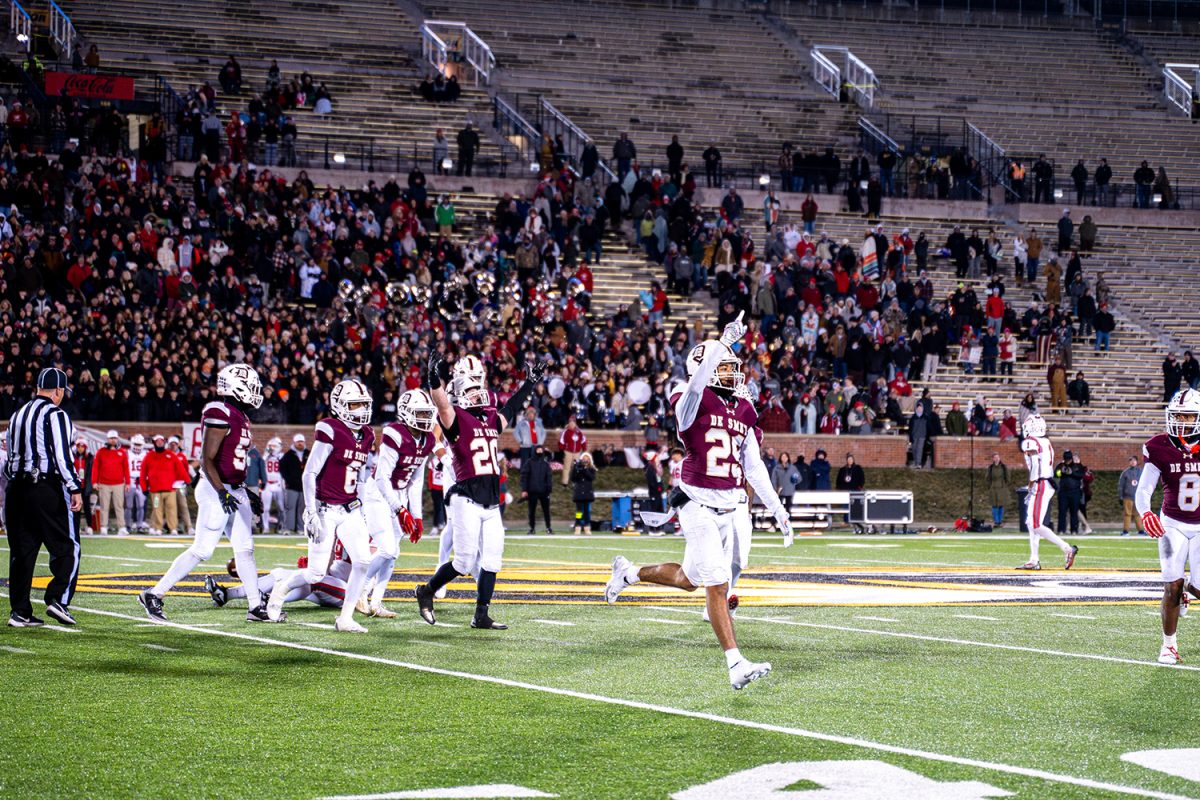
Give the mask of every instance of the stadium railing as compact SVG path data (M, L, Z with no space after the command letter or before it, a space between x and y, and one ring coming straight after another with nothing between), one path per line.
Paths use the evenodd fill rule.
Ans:
M588 135L544 97L539 97L537 121L538 127L553 140L559 135L563 136L565 156L572 167L578 174L579 159L586 145L594 141ZM597 165L600 183L604 185L618 178L605 161L600 160Z
M1177 109L1189 117L1193 116L1193 95L1195 91L1193 86L1180 72L1185 71L1195 77L1200 75L1200 64L1188 63L1165 63L1162 71L1164 83L1164 97L1169 108Z
M53 40L58 46L60 58L69 61L75 48L78 37L76 29L68 16L54 0L49 0L50 33Z
M848 97L853 99L859 106L869 111L875 107L875 95L880 87L879 81L873 70L846 46L818 44L813 46L814 63L817 55L822 55L826 64L833 65L833 61L823 54L827 52L839 53L843 65L838 71L838 90L833 93L835 97L841 98L840 90L845 89ZM814 69L814 76L824 88L825 84Z
M17 0L9 0L10 8L10 33L14 35L15 40L28 52L32 49L32 21L30 15Z
M488 84L497 63L490 47L464 23L438 20L428 20L421 25L422 52L425 59L445 74L450 64L464 61L472 67L474 84L479 85L481 77L484 84Z

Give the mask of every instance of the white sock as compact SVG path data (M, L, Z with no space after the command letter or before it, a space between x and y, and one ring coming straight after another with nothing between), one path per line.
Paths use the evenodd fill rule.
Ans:
M361 596L366 580L367 564L353 563L351 567L351 572L346 584L345 598L339 619L347 622L352 620L356 601Z
M252 609L262 605L258 585L258 574L252 549L247 551L235 551L235 561L238 575L246 592L248 607Z
M1029 563L1038 563L1039 559L1039 548L1040 538L1039 529L1033 528L1035 529L1030 529L1029 535L1030 545L1030 554Z
M735 647L724 651L727 659L727 665L730 669L742 660L742 656L738 648Z
M441 529L439 543L439 554L438 563L442 564L450 561L453 548L453 536L448 524Z
M192 571L203 560L190 548L176 557L167 571L150 592L157 597L161 598Z
M631 563L623 577L626 584L628 585L632 585L640 582L639 568Z
M384 557L384 564L378 568L375 587L372 593L371 602L371 607L377 607L381 605L387 590L389 581L392 577L395 559L388 557ZM379 560L381 557L377 555L373 561Z
M1177 647L1176 635L1169 635L1163 634L1163 647Z
M1073 548L1068 543L1048 528L1047 526L1041 529L1043 538L1056 546L1066 555L1070 553Z

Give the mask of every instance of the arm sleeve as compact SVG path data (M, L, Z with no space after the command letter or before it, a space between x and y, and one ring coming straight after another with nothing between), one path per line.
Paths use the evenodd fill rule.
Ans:
M506 423L510 428L516 421L517 416L528 402L533 390L533 385L530 381L526 380L522 384L518 390L507 400L501 409L501 415Z
M686 430L695 421L703 393L707 387L716 369L717 364L722 355L720 348L713 347L708 349L707 355L686 385L682 394L676 402L675 409L678 430Z
M752 432L744 438L740 458L745 476L751 487L770 513L774 514L782 505L761 456L756 436Z
M1135 497L1135 506L1139 516L1151 510L1151 505L1153 493L1159 482L1160 476L1160 470L1148 460L1144 465L1137 485Z
M394 514L404 505L402 498L394 489L391 482L391 476L396 466L398 454L396 449L387 442L388 433L384 433L385 441L381 444L377 461L374 480L376 487Z
M318 477L333 449L332 445L326 442L315 441L311 449L311 453L305 465L302 477L303 491L306 507L315 509L317 505L316 489Z
M79 480L75 472L73 461L70 454L70 422L65 412L58 410L50 415L47 423L51 430L53 444L50 461L65 484L69 493L73 494L81 492Z
M407 507L412 516L418 519L423 519L423 494L426 470L430 457L427 457L413 474L407 488Z

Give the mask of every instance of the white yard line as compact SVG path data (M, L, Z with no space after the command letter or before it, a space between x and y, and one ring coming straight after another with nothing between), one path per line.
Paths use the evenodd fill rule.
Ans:
M966 614L954 614L954 618L988 621L1000 621L1000 619L993 617L980 615Z
M1074 614L1053 613L1049 616L1064 618L1082 620L1093 620L1098 619L1094 616Z
M162 652L173 653L179 652L178 648L172 648L167 646L150 643L145 643L143 647L153 650Z
M886 630L881 630L807 622L771 617L758 617L739 614L737 620L770 623L798 627L901 638L923 641L937 642L974 647L979 647L1069 658L1073 658L1156 668L1200 671L1200 666L1183 664L1171 665L1160 664L1156 661L1147 661L1095 654L1069 652L1015 645L952 638ZM656 610L674 613L699 615L703 612L680 608L651 606Z
M6 645L0 645L0 651L3 651L14 654L33 654L33 652L28 650L23 649Z
M313 628L328 630L336 630L335 625L331 624L310 622L306 622L300 621L292 624Z
M478 682L674 716L712 722L724 725L775 733L933 761L993 771L1057 783L1158 800L1191 800L1184 796L1057 773L1044 770L951 755L877 742L859 738L755 721L530 683L493 676L465 672L406 662L370 655L326 648L230 631L220 631L173 623L162 623L167 627L206 635L226 637L263 645L281 647ZM77 607L78 611L134 621L139 617L103 610Z
M854 616L855 619L893 623L901 622L900 620L886 617L871 616L867 616Z
M559 620L541 619L536 618L531 621L538 623L557 626L574 626L577 624L573 622Z
M642 617L639 621L671 625L688 625L688 623L677 620L649 617Z
M56 625L47 624L38 629L61 633L78 634L79 630L75 628L67 627L63 627Z

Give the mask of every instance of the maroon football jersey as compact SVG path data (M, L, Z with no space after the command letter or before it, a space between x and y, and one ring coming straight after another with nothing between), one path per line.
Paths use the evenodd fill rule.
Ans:
M232 404L222 401L215 401L206 405L201 414L201 424L206 433L209 427L228 430L216 455L215 462L216 469L223 483L235 486L244 483L246 477L247 453L252 444L250 421L244 413Z
M319 501L335 505L343 505L356 500L360 472L372 450L375 436L374 431L370 426L364 426L356 432L345 423L335 418L327 418L317 423L314 440L332 445L332 451L322 467L317 479L316 496Z
M1146 442L1143 448L1143 457L1160 471L1160 482L1163 488L1162 515L1178 522L1189 524L1200 524L1200 454L1185 449L1165 433L1160 433Z
M740 453L745 436L755 428L757 415L752 403L742 398L734 397L727 401L707 386L702 395L696 418L690 427L677 433L685 451L681 478L685 484L698 488L725 490L741 488L744 480L740 459ZM682 389L672 395L671 402L674 407L682 393Z
M498 481L499 472L498 461L498 439L500 432L500 414L492 407L483 409L479 417L462 408L454 407L458 428L458 437L450 444L457 483L475 478L495 477Z
M383 430L381 448L390 448L396 452L396 465L389 477L390 485L398 490L409 485L415 473L431 453L434 446L434 437L432 433L415 434L406 426L396 421L386 425ZM376 477L378 478L378 466L376 466Z

